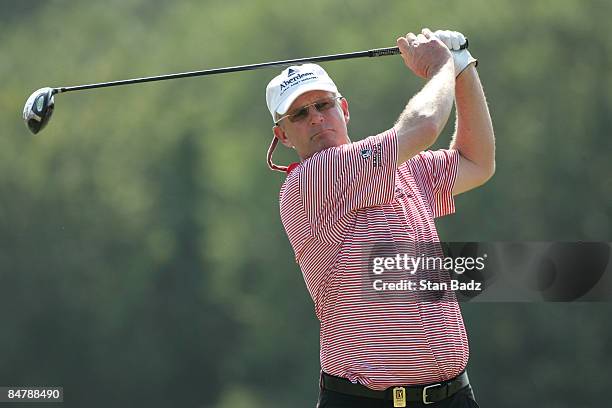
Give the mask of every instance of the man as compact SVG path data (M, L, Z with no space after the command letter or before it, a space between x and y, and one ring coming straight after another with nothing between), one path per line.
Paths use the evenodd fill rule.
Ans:
M466 40L460 32L423 30L417 35L410 33L396 40L404 62L415 74L429 81L409 102L394 126L386 132L352 143L346 129L350 118L348 104L324 70L315 64L289 67L269 83L266 92L267 105L275 123L273 141L268 152L268 164L272 169L286 171L287 177L280 191L280 211L282 220L314 304L321 325L320 340L321 375L318 407L402 407L406 406L457 407L477 407L465 370L469 353L466 333L456 298L446 302L381 300L364 294L364 271L356 257L363 256L363 249L382 242L439 242L433 219L454 212L453 196L472 189L486 182L494 173L494 136L490 117L473 58L467 50L459 50ZM425 150L434 143L448 119L454 100L456 104L456 130L449 149L433 151ZM296 151L301 161L287 167L274 165L270 157L278 141Z

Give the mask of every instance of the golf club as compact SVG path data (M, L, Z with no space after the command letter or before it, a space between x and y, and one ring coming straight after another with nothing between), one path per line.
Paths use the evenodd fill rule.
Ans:
M23 118L29 130L34 134L40 132L49 121L54 110L54 95L67 92L140 83L218 74L243 71L275 66L289 65L307 62L319 62L366 57L375 57L400 54L399 47L388 47L355 52L295 59L213 69L163 75L106 82L66 87L53 88L47 87L41 88L36 91L27 99L23 112ZM464 49L468 47L467 38L466 43L460 47Z

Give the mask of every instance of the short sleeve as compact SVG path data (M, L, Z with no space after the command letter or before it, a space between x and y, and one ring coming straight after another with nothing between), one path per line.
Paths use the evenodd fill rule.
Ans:
M369 137L361 141L327 149L316 154L303 163L304 168L300 175L300 188L305 212L313 235L318 236L329 231L341 218L352 211L367 207L375 206L391 202L394 196L395 176L397 168L397 144L394 128L383 133Z
M420 187L425 198L431 209L434 218L441 217L455 212L454 200L452 192L457 177L459 158L459 151L454 149L442 149L434 151L425 151L418 154L409 160L399 168L400 173L409 170L412 174L416 183Z

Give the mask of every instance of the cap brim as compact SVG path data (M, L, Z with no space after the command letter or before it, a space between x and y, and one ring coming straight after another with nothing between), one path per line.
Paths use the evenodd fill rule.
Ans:
M338 92L337 88L332 84L328 84L315 83L303 86L298 88L283 101L276 109L276 113L282 115L286 113L293 102L301 95L307 92L316 90L325 91L336 93Z

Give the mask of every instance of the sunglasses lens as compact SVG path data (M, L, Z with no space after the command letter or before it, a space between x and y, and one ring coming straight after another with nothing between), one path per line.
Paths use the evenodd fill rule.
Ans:
M314 106L318 112L323 112L328 110L335 106L336 100L339 98L329 98L327 99L321 100L309 105L303 107L299 109L294 113L288 115L289 120L294 123L302 121L308 118L310 106Z
M291 121L292 122L296 122L301 121L307 118L308 117L309 109L308 107L303 107L293 114L292 113L289 117Z
M319 112L323 112L328 110L333 107L335 100L331 99L326 100L315 103L315 107Z

